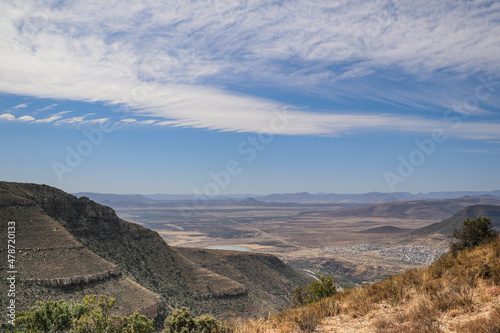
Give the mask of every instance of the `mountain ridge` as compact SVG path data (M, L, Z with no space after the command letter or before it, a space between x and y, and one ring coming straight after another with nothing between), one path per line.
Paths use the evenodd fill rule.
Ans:
M53 299L63 296L70 299L81 299L83 290L95 292L109 292L112 288L105 288L106 283L114 283L116 291L119 285L127 284L144 291L142 293L147 299L157 295L163 306L148 313L156 316L166 309L187 306L192 308L194 312L206 312L222 317L227 316L231 313L249 316L258 314L263 310L272 312L284 308L292 298L292 289L299 285L307 283L311 279L289 267L292 276L285 276L277 271L277 285L286 293L281 297L270 301L258 299L247 288L244 283L205 268L171 248L156 232L136 224L121 220L111 208L98 204L86 197L78 198L55 188L43 185L0 182L0 206L2 210L2 223L15 219L24 228L23 235L40 233L40 221L49 221L45 233L36 246L35 237L25 238L26 242L35 242L32 247L48 251L58 243L67 243L54 238L53 234L62 234L71 241L58 260L49 262L49 271L55 267L67 272L68 276L48 276L49 279L70 278L68 287L57 282L49 283L44 282L39 270L31 270L26 259L21 259L20 263L25 271L21 275L27 293L21 305L29 306L30 300L41 294ZM74 248L79 248L84 251L86 257L95 257L95 261L106 263L108 269L120 268L116 276L103 276L101 280L85 281L85 275L74 271L76 266L81 260ZM240 252L234 260L248 263L248 268L263 272L273 271L272 267L259 266L260 258L258 254L248 255ZM207 250L207 259L216 260L218 250ZM123 310L151 309L152 304L145 304ZM40 282L34 288L30 284L28 275ZM31 262L38 262L42 268L44 261L39 258ZM93 266L89 264L81 269L86 269Z
M312 194L308 192L288 193L275 193L267 195L240 194L211 196L206 196L206 202L221 203L227 202L233 204L240 202L244 202L250 198L257 201L255 204L260 205L271 202L280 203L325 204L377 204L393 202L425 200L455 199L467 196L474 197L488 197L494 199L500 199L500 190L492 191L459 191L418 193L414 194L407 192L371 192L355 194L329 193L320 193ZM197 200L197 196L193 195L161 194L148 195L134 194L108 194L88 192L74 193L75 196L86 196L97 202L101 203L107 201L111 203L131 201L136 202L182 202L190 205Z
M500 231L500 205L472 205L464 208L451 217L438 223L435 223L425 227L417 229L411 232L411 235L418 236L428 236L434 234L440 234L446 236L450 235L454 228L458 228L464 220L477 218L478 216L487 217L491 219L495 228Z

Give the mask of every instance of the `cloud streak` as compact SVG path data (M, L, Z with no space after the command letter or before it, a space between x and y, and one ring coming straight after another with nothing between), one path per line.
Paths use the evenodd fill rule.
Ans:
M128 111L122 123L134 123L135 117L158 118L165 120L142 120L139 124L202 128L214 130L242 132L270 132L269 123L278 113L286 113L294 117L286 126L272 132L277 134L334 136L362 131L377 131L405 133L421 133L450 124L418 114L449 107L468 90L462 85L452 85L445 88L456 93L444 97L434 90L420 88L416 92L403 89L388 92L372 83L372 75L395 68L397 75L440 84L441 77L459 79L481 71L498 72L500 66L498 62L500 27L494 23L500 19L500 3L466 3L448 1L420 3L377 1L367 2L291 1L281 3L258 1L245 3L221 2L214 6L213 2L166 4L142 1L90 2L69 1L59 8L43 8L29 3L18 7L6 1L0 1L0 9L7 19L0 27L3 38L0 42L0 92L46 98L108 103L112 105L126 105ZM362 99L392 106L397 105L410 110L408 115L380 113L368 108L353 113L337 108L321 113L255 95L236 93L225 88L225 84L240 84L245 82L282 87L343 99L363 94ZM460 132L451 131L450 135L471 139L487 138L499 139L499 124L472 122L463 125ZM103 122L109 118L85 119L81 117L63 118L57 115L38 120L25 115L23 121L61 125ZM497 99L492 99L482 107L493 109ZM486 116L489 111L479 108L478 113ZM0 119L9 120L14 120L5 113ZM55 104L36 111L51 110Z
M14 109L25 108L29 106L25 103L23 103L18 105L17 105L11 108Z

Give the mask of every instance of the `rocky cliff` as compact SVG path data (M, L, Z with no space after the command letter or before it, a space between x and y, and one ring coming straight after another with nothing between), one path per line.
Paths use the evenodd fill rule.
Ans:
M18 228L17 236L19 240L18 255L19 277L26 286L25 298L20 303L27 307L41 297L75 299L83 297L84 293L105 293L129 303L121 312L138 311L154 317L163 310L185 306L192 308L195 313L210 313L222 317L230 314L253 315L282 308L291 299L291 290L300 284L308 283L309 278L293 271L278 259L267 255L243 254L231 261L225 260L224 264L233 274L225 274L214 265L203 265L197 255L190 255L189 260L182 252L173 249L154 231L120 219L111 208L96 203L85 197L79 198L52 187L41 185L0 182L0 221L5 228L8 221L16 221ZM268 279L260 281L255 276L239 279L245 270L256 264ZM204 258L211 262L223 259L219 251L205 251ZM5 250L6 239L2 233L2 256ZM279 294L268 299L262 297ZM263 260L269 264L260 265Z

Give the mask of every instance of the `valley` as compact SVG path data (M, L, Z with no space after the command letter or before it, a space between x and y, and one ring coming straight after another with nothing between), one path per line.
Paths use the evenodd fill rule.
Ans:
M16 309L27 309L40 299L49 300L81 301L86 294L106 294L125 305L116 309L119 314L141 313L161 323L168 313L183 306L191 308L194 314L210 313L220 319L265 317L291 306L295 288L306 285L322 274L332 275L340 290L356 285L370 284L393 274L432 263L447 250L449 232L465 219L480 216L491 217L495 227L500 230L500 199L480 197L381 203L377 204L264 202L254 199L234 199L212 200L204 206L197 206L187 201L158 201L145 197L102 197L99 204L86 196L78 197L46 185L0 182L0 222L7 226L10 220L16 222ZM5 305L8 300L2 297L0 302ZM5 284L0 291L6 295ZM7 248L0 251L6 256Z
M433 225L451 217L465 207L481 204L500 205L500 201L493 198L482 198L464 197L453 199L427 200L351 206L334 203L309 204L263 202L252 199L241 200L241 206L236 202L214 202L203 207L189 206L184 202L167 201L163 202L108 202L121 218L137 223L158 232L167 243L182 248L240 248L255 252L272 254L295 267L321 274L333 274L342 286L376 281L392 274L433 262L447 247L448 241L445 234L434 234L423 237L416 235L414 231Z

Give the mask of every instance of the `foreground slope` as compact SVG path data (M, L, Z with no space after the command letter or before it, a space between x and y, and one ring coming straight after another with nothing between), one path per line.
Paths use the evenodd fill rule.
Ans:
M52 252L59 247L72 248L58 257L55 252L39 257L26 256L26 261L18 263L23 270L19 277L27 282L37 279L61 277L54 272L67 272L72 278L94 271L98 272L115 269L119 275L152 295L159 294L168 309L183 306L191 307L196 312L207 312L224 317L232 313L240 315L254 315L282 308L291 298L291 290L298 285L306 283L310 280L301 274L287 276L270 266L263 268L273 279L286 282L286 284L276 284L285 287L282 297L276 299L262 300L254 295L259 292L253 288L249 289L245 284L206 268L175 251L154 231L120 219L111 208L100 205L84 197L78 198L55 188L43 185L0 182L0 190L4 197L3 208L6 212L13 211L11 215L3 214L2 225L11 219L27 227L23 230L19 230L17 237L24 240L28 247L36 249L42 247ZM57 296L67 293L67 288L42 284L36 285L36 294ZM79 294L67 294L69 298L80 298L83 294L81 279L77 279L73 287ZM250 263L261 260L258 255L242 255L242 260ZM88 285L114 296L100 287L100 281L88 281ZM43 232L36 229L42 224L38 221L49 221ZM218 256L216 252L206 251L213 262ZM54 260L45 259L54 255ZM30 235L44 235L38 238ZM78 250L84 254L72 253ZM2 239L2 246L7 240ZM113 276L105 278L113 280ZM32 297L31 303L37 299ZM20 204L13 204L17 200Z
M432 265L419 269L414 269L388 278L380 282L350 289L340 292L331 298L295 309L291 309L266 320L239 322L233 324L241 333L266 332L357 332L401 333L406 332L452 332L463 333L500 332L500 238L490 243L482 245L470 251L459 252L456 257L445 255Z

